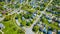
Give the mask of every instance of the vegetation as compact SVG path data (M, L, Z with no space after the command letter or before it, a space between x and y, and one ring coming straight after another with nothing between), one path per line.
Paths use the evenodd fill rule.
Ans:
M25 34L25 32L19 29L18 28L17 34Z
M20 3L20 0L0 0L0 14L2 14L2 17L4 17L3 21L0 22L3 23L4 26L5 26L5 29L2 30L4 32L4 34L25 34L25 31L22 28L21 26L19 26L16 24L16 18L18 20L18 23L20 23L20 25L22 25L22 26L31 26L36 19L36 18L38 16L38 18L41 13L42 13L42 11L44 11L45 8L50 1L50 0L46 0L46 1L43 0L43 1L40 2L40 0L23 0L23 2L22 3ZM51 22L51 23L48 22L48 19L44 17L48 14L52 14L52 16L55 16L57 18L58 21L59 18L58 17L60 16L59 12L60 13L60 3L59 4L60 0L53 0L53 2L49 5L46 10L46 14L42 15L41 21L40 22L42 21L42 23L43 23L47 25L47 29L49 26L52 27L52 29L57 29L57 30L60 30L60 28L58 27L58 24L59 24L58 22ZM32 29L34 32L38 32L39 31L39 26L37 24L34 25L33 29ZM24 17L24 20L21 18ZM17 11L18 9L20 9L19 11ZM23 11L21 11L22 9ZM17 13L19 13L18 15ZM10 15L11 13L12 15ZM36 16L34 16L36 14ZM27 22L27 20L29 21ZM1 31L0 34L1 34ZM32 3L30 4L30 3ZM16 10L14 11L14 10ZM35 17L33 18L33 17ZM52 23L54 23L52 24ZM32 5L31 5L32 4ZM17 11L17 12L16 11ZM12 13L13 13L13 14ZM50 15L49 15L50 16ZM56 16L57 16L57 17ZM32 18L31 18L32 17ZM30 20L31 19L31 20ZM59 22L60 22L60 21Z
M36 24L33 28L33 31L36 32L39 30L39 26L37 25Z
M2 32L0 32L0 34L2 34Z
M29 22L26 23L27 26L30 26L31 24L30 20Z
M26 26L26 21L25 20L20 23L24 26Z
M50 26L54 29L55 29L59 30L60 28L58 28L57 23L53 24L49 24L48 20L44 17L43 19L42 17L42 22L46 24L48 24L48 26Z

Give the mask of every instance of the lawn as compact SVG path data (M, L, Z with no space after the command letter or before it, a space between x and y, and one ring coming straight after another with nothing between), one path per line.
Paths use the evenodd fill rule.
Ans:
M3 29L4 34L17 34L19 32L17 31L22 29L18 26L16 25L18 24L14 24L16 23L12 20L8 20L10 21L2 21L3 25L4 23L5 29Z

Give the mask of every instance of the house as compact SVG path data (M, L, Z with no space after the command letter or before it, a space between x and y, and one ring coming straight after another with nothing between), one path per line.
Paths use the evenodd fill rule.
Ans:
M19 23L18 19L16 19L16 23L19 27L20 25L20 21Z
M30 22L29 18L28 20L27 18L26 23Z
M56 21L56 17L54 17L53 16L52 21Z
M60 23L58 25L60 28Z
M48 27L48 29L47 34L52 34L52 32L53 32L51 27ZM54 31L55 33L55 30Z
M37 22L37 25L40 26L40 22Z
M5 9L3 12L2 10L2 14L6 14L6 13Z
M20 0L20 4L21 3L25 0Z
M2 14L0 14L0 17L2 17Z
M41 25L39 29L39 31L42 31L43 33L43 26Z
M32 14L31 19L32 19L36 16L34 16Z
M45 26L43 29L43 33L47 34L47 30Z
M49 19L49 16L46 15L46 18Z
M31 1L30 0L30 4L32 7L35 3L35 0Z
M60 34L60 30L58 30L57 34Z
M52 32L52 26L51 28L49 25L48 30L51 30Z
M44 0L44 2L47 2L49 0Z
M36 16L36 14L33 14L33 16Z
M4 5L3 8L7 8L7 5Z
M47 25L44 23L40 24L44 27Z
M51 21L53 20L48 20L49 23L53 22Z
M24 16L23 18L22 16L22 20L25 20Z
M55 14L55 11L52 11L52 14Z
M40 24L39 32L40 31L44 32L43 31L45 30L44 25L45 24Z
M55 12L55 14L59 14L59 12Z
M47 11L48 12L52 12L51 8L47 8L46 12Z
M55 30L54 28L53 32L57 32L56 28Z
M32 21L34 20L30 18L29 20Z
M52 32L52 34L56 34L56 32Z
M46 18L50 20L53 19L51 17L53 16L47 15L46 14Z
M57 32L57 30L55 28L52 33L52 34L56 34Z
M1 22L0 24L0 29L6 28L5 27Z
M58 23L60 23L60 18L58 18Z
M52 31L50 30L46 32L48 33L46 34L52 34Z

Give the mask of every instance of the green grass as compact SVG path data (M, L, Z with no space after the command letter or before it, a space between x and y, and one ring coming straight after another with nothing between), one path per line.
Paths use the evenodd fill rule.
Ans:
M46 12L46 14L52 14L50 12Z
M4 24L5 28L6 29L3 29L4 34L11 34L15 32L13 29L15 27L16 27L12 21L13 20L8 20L10 21L2 22Z
M21 31L21 28L16 25L18 24L14 24L16 23L12 20L8 20L10 21L3 21L2 23L4 24L5 28L6 29L3 29L4 34L17 34L19 28Z

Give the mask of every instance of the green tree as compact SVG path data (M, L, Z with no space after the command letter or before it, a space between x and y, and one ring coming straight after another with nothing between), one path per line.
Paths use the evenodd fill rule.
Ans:
M24 14L24 16L27 20L28 19L33 15L31 14Z
M37 13L39 16L41 14L39 10Z
M7 21L11 19L11 16L6 16L4 20L5 21Z
M36 24L33 28L33 31L36 32L39 30L39 26L37 25Z
M24 20L20 23L24 26L26 26L26 21Z
M31 24L30 20L29 23L28 21L26 25L28 26L32 25Z
M18 28L17 34L25 34L25 32L19 29Z

